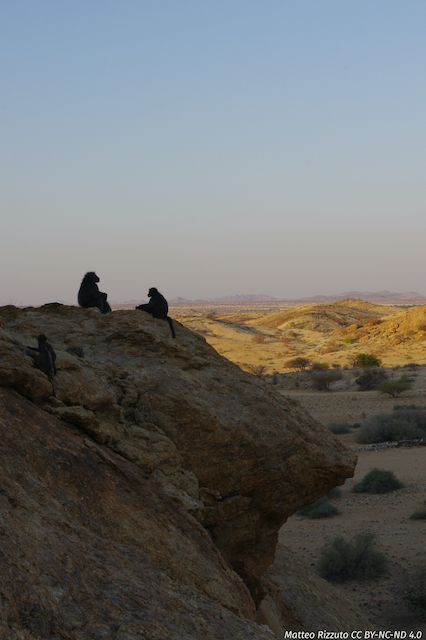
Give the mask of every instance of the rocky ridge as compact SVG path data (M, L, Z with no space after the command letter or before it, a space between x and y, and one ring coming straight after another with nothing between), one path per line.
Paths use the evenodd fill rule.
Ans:
M3 461L0 490L3 577L0 581L3 599L3 638L19 638L23 628L29 637L103 638L224 637L232 631L233 637L271 637L270 628L312 629L314 624L280 595L275 571L273 588L267 570L274 561L278 532L288 516L353 475L355 456L299 406L216 353L202 337L177 323L177 339L173 341L166 324L138 311L120 311L104 316L95 309L82 309L54 304L35 309L0 308L0 357L1 415ZM34 368L26 346L35 346L38 333L46 333L57 354L56 399L46 375ZM360 629L366 621L348 606L347 623ZM78 607L85 612L85 627L81 622ZM318 587L318 603L327 589ZM256 625L256 614L267 626Z

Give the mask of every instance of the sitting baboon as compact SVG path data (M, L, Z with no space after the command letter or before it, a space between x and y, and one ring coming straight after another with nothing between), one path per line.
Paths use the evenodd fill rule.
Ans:
M107 294L99 291L97 284L100 280L96 273L92 272L87 272L82 281L78 294L78 303L82 308L96 307L100 309L102 313L106 313L111 312L111 308L107 300Z
M56 396L54 385L54 377L57 372L55 361L56 361L56 355L52 346L47 341L45 334L41 334L37 337L38 347L29 347L27 348L38 353L27 353L34 359L34 365L44 373L45 373L51 383L54 397Z
M150 299L149 303L145 304L139 305L136 309L145 311L151 314L154 318L163 319L167 321L171 330L172 336L174 338L176 337L172 320L168 315L168 305L167 301L162 294L158 292L157 288L149 288L148 296Z

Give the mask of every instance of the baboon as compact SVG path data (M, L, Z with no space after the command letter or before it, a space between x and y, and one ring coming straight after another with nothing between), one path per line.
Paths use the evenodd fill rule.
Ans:
M148 296L150 299L149 303L145 304L139 305L136 309L145 311L151 314L154 318L163 319L167 321L169 325L173 338L176 338L172 319L168 315L168 305L167 301L162 294L158 292L157 288L149 288Z
M111 308L107 300L107 294L99 291L97 284L100 280L96 273L92 272L87 272L82 281L78 294L78 303L82 308L96 307L100 309L102 313L106 313L111 312Z
M56 398L56 394L54 386L54 377L57 372L55 361L56 361L56 355L52 346L47 341L45 334L41 334L37 337L38 347L29 347L27 348L38 353L27 353L33 358L35 366L48 376L48 378L52 385L53 395Z

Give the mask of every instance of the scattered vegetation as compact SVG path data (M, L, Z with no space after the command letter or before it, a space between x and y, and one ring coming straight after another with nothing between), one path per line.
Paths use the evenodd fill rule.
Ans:
M342 341L343 343L352 344L355 342L355 338L352 336L346 336Z
M252 341L258 344L261 344L265 342L265 337L264 335L260 333L256 333L252 338Z
M392 471L377 469L379 468L374 468L364 476L362 480L354 485L353 490L354 492L361 493L380 494L387 493L402 488L404 485L398 479Z
M404 412L395 412L391 414L377 414L364 421L356 438L357 442L365 444L394 441L420 439L426 435L426 431L416 424L415 419L407 416ZM422 412L426 417L426 412Z
M354 366L358 368L364 368L381 367L381 360L372 354L362 353L357 355L354 362Z
M331 544L325 546L321 551L321 555L317 567L318 573L325 579L338 582L350 580L363 580L375 578L385 572L387 559L383 553L375 549L374 542L374 534L365 532L360 532L354 537L352 541L347 541L341 536L336 537Z
M333 383L343 378L343 374L339 371L333 370L327 371L321 371L316 373L312 375L312 384L315 389L319 390L323 390L330 391L330 388Z
M401 376L401 378L397 380L387 380L382 382L376 386L376 390L382 393L388 394L395 398L405 391L412 389L413 383L408 380L406 376Z
M362 375L355 379L356 384L358 385L361 391L365 391L374 389L379 384L387 379L387 374L384 369L376 368L365 368Z
M327 495L320 498L312 504L305 507L301 510L297 512L299 516L300 515L308 517L310 519L318 519L332 517L339 514L340 512L335 506L328 501L328 497Z
M349 433L350 431L349 425L345 422L332 422L327 425L327 428L333 433L337 435Z

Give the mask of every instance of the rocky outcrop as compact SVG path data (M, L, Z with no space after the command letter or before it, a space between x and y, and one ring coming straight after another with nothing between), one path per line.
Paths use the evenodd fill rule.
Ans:
M0 308L4 328L0 330L0 385L17 391L5 391L1 425L7 436L9 468L1 480L6 492L0 498L9 510L3 530L12 536L7 557L13 583L25 565L41 578L23 589L22 597L11 591L5 593L7 623L37 628L43 606L48 612L50 635L62 616L76 625L78 607L93 606L92 620L102 620L102 611L129 609L135 621L142 615L144 631L152 628L152 637L225 637L214 609L225 623L255 625L257 637L271 637L254 623L254 605L245 584L258 605L267 595L260 577L274 560L278 531L289 515L354 474L355 456L295 403L275 393L274 389L217 354L201 337L176 323L177 340L172 340L167 324L138 311L118 311L104 316L95 309L81 309L54 304L35 309ZM38 333L46 333L57 354L56 399L46 375L34 368L25 346L35 346ZM196 614L200 632L177 634L177 627ZM153 624L161 611L161 623L175 630L166 634ZM105 618L105 627L118 624L119 615ZM146 637L130 631L113 637ZM178 598L185 600L184 611L176 608ZM210 612L216 622L206 631ZM65 587L59 576L72 575ZM76 637L97 637L86 630ZM152 588L143 586L145 571ZM122 585L127 600L114 585ZM251 637L246 629L240 637Z

